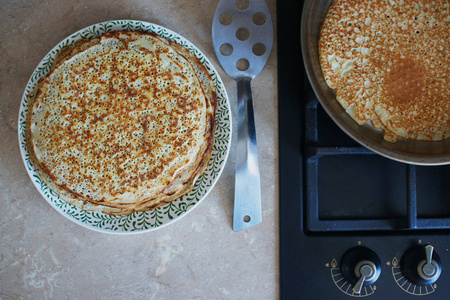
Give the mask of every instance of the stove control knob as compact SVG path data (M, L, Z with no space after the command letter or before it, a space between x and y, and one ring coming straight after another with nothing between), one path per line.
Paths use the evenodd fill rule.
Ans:
M378 278L381 272L381 263L376 253L365 247L359 246L351 249L344 254L341 263L341 268L343 275L352 286L353 291L357 294L360 294L363 286L373 284Z
M417 285L426 285L433 284L439 277L441 273L441 262L439 257L434 251L434 247L431 245L426 245L425 247L421 246L414 247L410 249L403 255L401 263L402 271L407 279L413 283Z

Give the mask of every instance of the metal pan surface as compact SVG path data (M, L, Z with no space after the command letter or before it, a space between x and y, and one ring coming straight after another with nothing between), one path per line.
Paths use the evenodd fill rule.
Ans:
M320 27L333 0L324 0L320 1L306 0L303 7L301 27L301 39L302 53L306 71L313 89L321 104L327 113L342 130L351 137L365 147L383 156L400 162L418 165L441 165L450 164L450 139L434 142L410 140L399 138L398 142L392 143L384 140L382 132L367 124L360 126L349 116L337 101L335 95L335 91L328 87L323 77L319 61L318 42Z

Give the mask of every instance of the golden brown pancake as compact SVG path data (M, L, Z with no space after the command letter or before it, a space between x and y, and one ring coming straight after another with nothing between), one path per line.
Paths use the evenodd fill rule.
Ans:
M29 122L29 143L33 158L45 182L66 201L88 210L98 210L114 214L124 214L139 210L148 210L178 198L192 189L198 176L205 170L212 149L215 113L217 102L214 86L204 66L189 51L154 34L121 31L106 34L99 39L78 43L58 56L51 71L39 84L35 92Z
M351 117L360 125L369 121L377 128L384 130L384 139L394 142L400 137L417 140L438 141L450 137L450 83L449 79L450 47L450 1L389 1L373 0L369 1L337 0L331 5L321 28L319 43L320 62L325 80L329 87L336 89L336 98Z

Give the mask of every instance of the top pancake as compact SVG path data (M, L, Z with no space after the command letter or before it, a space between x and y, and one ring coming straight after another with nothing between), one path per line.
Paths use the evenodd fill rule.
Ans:
M450 4L446 1L391 1L373 0L369 1L337 0L332 4L322 25L319 40L319 52L320 62L326 83L332 88L336 88L336 98L356 122L361 125L369 121L376 127L384 130L384 139L394 142L399 137L418 140L438 141L450 137L450 123L449 119L450 109L450 83L449 79L450 45Z
M128 213L135 210L145 210L175 199L191 190L197 178L206 167L212 147L216 101L214 86L203 65L186 50L177 49L169 42L153 34L138 32L114 32L106 34L99 39L75 45L60 55L49 75L40 83L34 100L30 118L30 142L33 154L41 170L63 198L86 209L97 209L110 213ZM204 84L198 79L203 76Z

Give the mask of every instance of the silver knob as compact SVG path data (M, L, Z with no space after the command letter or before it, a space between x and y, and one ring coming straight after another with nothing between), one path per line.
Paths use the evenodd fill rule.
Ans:
M371 281L376 275L376 269L377 269L376 265L372 262L368 260L363 260L358 263L355 267L355 273L359 278L355 285L354 285L352 289L356 294L360 294L365 281Z
M417 268L417 272L420 277L425 280L432 280L437 279L438 276L439 278L440 272L439 266L436 261L432 259L434 248L430 245L426 245L425 247L426 259L422 260L418 265Z

